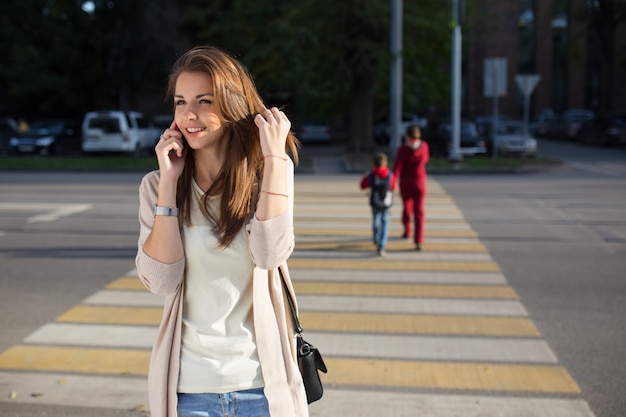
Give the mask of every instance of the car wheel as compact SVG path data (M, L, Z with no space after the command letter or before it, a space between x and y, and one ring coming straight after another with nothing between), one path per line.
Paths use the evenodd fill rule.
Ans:
M134 155L132 156L138 157L142 156L142 150L140 144L138 143L135 147L135 148L132 154Z

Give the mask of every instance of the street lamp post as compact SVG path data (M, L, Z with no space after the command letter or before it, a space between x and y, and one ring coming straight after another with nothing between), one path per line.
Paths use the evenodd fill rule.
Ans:
M390 138L389 143L390 151L393 155L399 145L402 107L402 11L403 5L401 0L392 0L391 5L391 43L390 47L392 60L390 78L390 109L389 118Z
M449 153L448 157L451 162L458 162L462 160L462 156L460 153L460 135L461 113L461 57L462 45L461 22L463 14L463 0L453 0L453 8L451 25L453 30L452 43L452 66L451 70L452 78L452 95L451 100L452 104L451 113L451 133Z

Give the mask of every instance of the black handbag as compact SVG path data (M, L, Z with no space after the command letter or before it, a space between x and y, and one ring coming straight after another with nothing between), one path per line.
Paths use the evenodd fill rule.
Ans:
M298 365L303 381L307 398L309 404L321 398L323 394L323 387L317 370L327 373L327 369L320 352L315 346L305 341L302 335L303 330L298 318L295 306L281 269L279 268L279 272L289 305L294 321L297 333L297 355Z

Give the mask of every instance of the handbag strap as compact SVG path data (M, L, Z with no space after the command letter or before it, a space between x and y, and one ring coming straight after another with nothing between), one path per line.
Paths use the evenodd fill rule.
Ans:
M303 329L300 323L295 307L295 305L283 274L280 266L278 269L281 279L283 287L287 297L288 302L294 321L297 332L299 334L303 333Z

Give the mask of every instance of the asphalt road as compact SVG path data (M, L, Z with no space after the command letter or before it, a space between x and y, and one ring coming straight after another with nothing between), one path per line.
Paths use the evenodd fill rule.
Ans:
M592 149L564 143L541 141L540 155L558 157L566 161L562 168L527 174L480 175L439 174L434 178L454 200L514 289L561 363L574 377L582 389L582 395L597 417L620 417L626 415L626 363L623 359L626 331L623 321L626 309L626 149ZM17 173L2 172L0 179L0 352L20 343L29 335L109 283L111 278L125 275L135 254L138 229L136 217L139 174ZM96 409L16 403L5 400L11 384L0 382L0 416L144 416L142 411Z
M626 362L623 358L626 341L626 246L626 148L590 148L568 143L544 140L540 144L540 155L561 158L565 166L556 170L523 175L469 176L438 176L437 180L450 193L495 260L501 267L509 282L515 289L545 338L554 350L559 359L579 383L585 397L597 417L626 416Z

